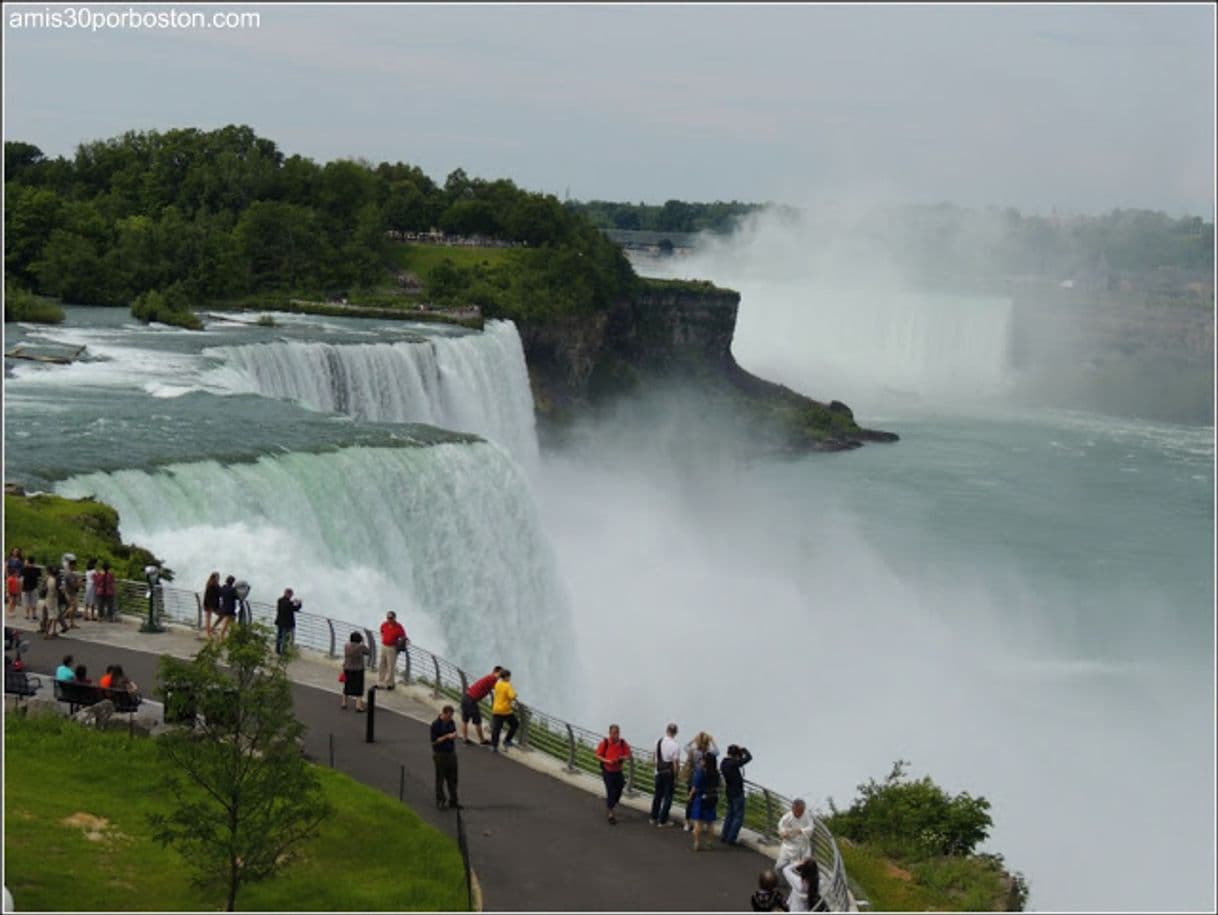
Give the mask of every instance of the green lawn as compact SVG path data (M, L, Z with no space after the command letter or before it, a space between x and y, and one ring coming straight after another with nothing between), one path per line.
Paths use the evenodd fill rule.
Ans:
M912 864L899 864L867 845L839 840L839 847L847 873L869 902L872 911L1004 911L1009 901L1009 887L999 868L985 858L973 856L934 858Z
M396 243L391 250L392 261L401 269L407 270L418 276L425 286L429 284L431 274L435 267L447 258L458 268L470 268L481 265L492 267L517 256L519 249L491 247L466 247L408 243Z
M190 872L178 854L153 842L146 815L166 808L156 790L162 766L152 741L118 732L96 732L58 718L21 718L5 715L5 880L19 910L138 911L219 910L224 900L206 898L190 886ZM391 798L324 767L318 772L335 814L323 824L320 836L303 846L301 857L272 880L241 889L237 909L257 911L335 911L468 910L464 874L457 844Z

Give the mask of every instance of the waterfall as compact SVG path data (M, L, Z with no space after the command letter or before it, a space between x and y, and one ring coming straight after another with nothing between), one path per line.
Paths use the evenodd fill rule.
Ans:
M1006 298L926 293L880 289L852 290L818 288L808 283L755 282L741 287L744 296L733 351L743 366L822 396L848 399L854 406L858 391L885 391L890 394L954 401L1000 396L1008 391L1010 379L1008 351L1013 308Z
M532 400L521 342L513 322L489 321L483 332L452 337L433 337L424 342L350 344L292 341L210 348L204 352L237 372L239 388L266 396L295 400L315 410L344 413L365 421L418 422L480 435L503 445L528 468L536 465L538 455Z
M222 464L212 460L170 465L155 471L125 470L79 475L61 483L56 491L70 497L94 496L119 510L123 537L173 559L178 585L199 591L212 569L250 580L255 600L272 601L288 586L304 600L304 609L375 628L388 608L396 609L412 639L478 673L498 662L520 671L521 695L528 701L555 700L566 688L570 652L553 648L572 645L570 619L527 482L517 464L497 445L480 442L419 447L352 447L324 454L297 452L262 457L249 463Z

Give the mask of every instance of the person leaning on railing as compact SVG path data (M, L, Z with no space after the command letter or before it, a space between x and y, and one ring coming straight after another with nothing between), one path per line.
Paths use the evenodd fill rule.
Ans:
M294 597L293 588L286 588L282 596L278 599L276 607L276 654L282 656L291 645L294 638L296 623L295 615L300 611L302 605L300 600Z
M508 732L503 744L504 752L508 751L517 732L519 721L513 710L518 695L511 683L511 670L504 669L500 671L498 682L494 686L491 733L491 748L493 753L499 753L499 735L504 724L508 724Z
M472 744L467 734L471 720L475 726L480 745L489 746L491 742L485 738L482 727L480 702L493 691L503 669L501 665L496 665L491 673L477 680L468 687L461 699L462 729L462 738L465 744Z
M720 765L727 801L720 841L729 845L738 844L738 836L743 824L745 805L745 800L742 768L753 760L749 749L732 744L728 748L726 757Z

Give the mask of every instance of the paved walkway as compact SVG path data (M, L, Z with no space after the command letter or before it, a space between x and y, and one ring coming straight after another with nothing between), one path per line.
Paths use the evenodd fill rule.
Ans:
M773 863L752 848L715 845L714 850L694 854L690 835L679 829L657 829L646 822L650 797L642 794L618 807L618 826L607 825L599 779L565 773L560 763L534 751L495 755L480 747L459 745L460 793L472 864L482 891L483 908L490 911L745 911L759 871ZM397 798L405 768L405 802L426 821L456 838L455 812L435 809L433 772L427 727L441 705L424 686L378 692L375 744L365 743L365 715L339 709L338 662L310 652L290 664L298 717L307 725L306 752L319 763L328 764L330 739L333 734L336 768ZM190 658L201 644L195 631L174 626L164 634L141 634L134 619L115 624L83 623L67 637L49 641L32 636L26 659L30 670L45 676L42 697L51 698L50 675L63 654L70 653L96 677L110 664L117 663L150 694L161 653ZM639 744L652 735L638 735Z

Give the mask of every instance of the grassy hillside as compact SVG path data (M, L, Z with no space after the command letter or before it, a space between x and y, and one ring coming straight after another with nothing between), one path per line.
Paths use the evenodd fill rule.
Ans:
M20 547L26 557L33 555L41 565L51 562L57 565L63 553L72 551L77 557L77 569L83 571L88 558L96 558L98 562L109 561L119 578L142 580L144 566L154 563L160 565L160 561L148 550L123 543L118 531L119 518L116 510L108 505L88 499L74 500L48 494L22 495L5 493L4 550L5 556L14 547Z
M147 814L163 811L164 804L153 787L163 778L162 764L151 739L128 736L125 731L98 732L59 718L21 718L5 715L5 881L20 911L177 911L216 910L218 902L194 889L179 855L152 840ZM323 767L318 773L335 814L323 824L320 836L303 846L301 858L269 881L242 889L237 908L249 911L458 911L467 909L463 866L457 845L396 800Z

